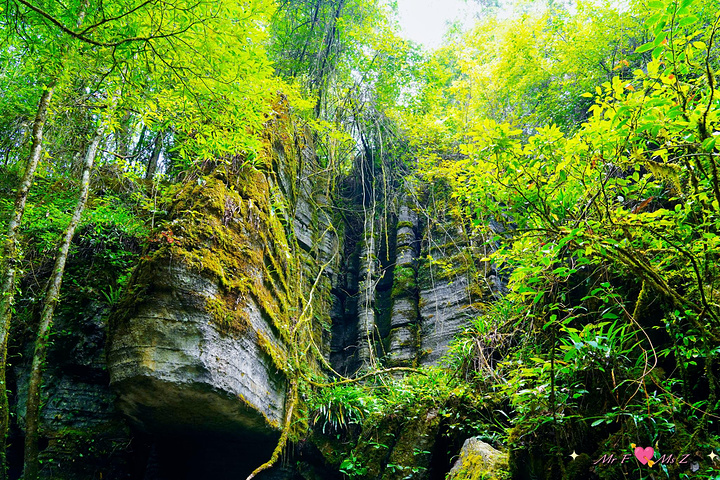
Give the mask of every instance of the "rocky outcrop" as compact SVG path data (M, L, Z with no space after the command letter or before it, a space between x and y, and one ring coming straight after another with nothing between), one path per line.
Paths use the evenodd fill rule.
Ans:
M251 453L235 475L245 475L269 457L285 419L287 376L291 365L288 345L306 342L327 357L329 353L329 325L340 258L337 252L342 229L337 227L326 208L328 201L320 181L313 183L298 180L311 174L317 166L312 148L285 134L288 118L280 119L273 125L265 154L259 160L265 168L254 168L239 161L216 165L206 175L186 184L176 196L170 215L130 280L131 288L112 317L108 361L112 387L117 393L119 407L138 428L162 440L154 449L159 470L172 477L174 471L167 464L167 437L186 437L183 445L198 443L190 438L219 436ZM297 330L302 315L313 319L302 323L310 329Z
M459 217L450 213L451 199L443 198L441 205L428 206L408 189L396 202L395 213L372 221L364 218L361 239L354 249L345 249L352 254L345 278L348 292L352 292L353 308L346 308L343 317L333 317L333 323L343 325L342 329L334 327L333 354L334 363L340 371L351 372L374 361L389 366L409 366L437 364L454 338L468 326L473 318L483 313L486 304L501 295L503 283L496 273L480 260L484 255L480 248L494 248Z
M218 283L178 262L166 258L152 263L152 285L130 315L113 329L111 347L108 356L112 385L119 394L119 405L123 412L137 424L151 432L219 432L249 435L260 434L271 435L282 422L285 388L282 377L272 358L261 346L263 341L269 341L278 346L283 345L262 315L260 308L250 296L241 305L246 323L238 334L230 334L222 331L208 306L218 301L222 296Z
M494 480L506 477L508 466L508 455L495 449L490 445L480 440L475 436L466 440L461 450L459 457L453 466L448 476L448 480Z
M234 478L246 475L269 457L285 420L288 380L296 358L312 363L316 353L329 360L336 371L347 376L364 367L436 365L452 340L503 285L479 260L477 241L468 225L443 202L431 201L407 186L395 186L392 198L345 198L352 205L342 219L335 211L333 193L315 154L311 139L284 114L269 122L265 149L252 166L241 157L207 165L205 172L187 180L174 194L170 211L145 251L109 321L106 308L87 307L72 318L72 331L87 331L76 345L85 345L83 353L51 363L61 365L45 381L44 436L48 443L42 458L72 465L71 457L92 437L98 441L87 450L116 457L115 469L128 477L130 444L138 446L134 462L142 464L144 480L188 478ZM426 478L442 420L433 408L399 428L379 466L378 478ZM93 475L70 469L55 478L89 478ZM25 375L20 367L15 375L22 393ZM221 457L232 450L244 452L231 460ZM61 341L51 355L63 355ZM22 394L17 409L22 417Z
M185 187L173 208L173 218L159 237L154 251L148 253L133 275L130 294L123 300L112 319L108 360L112 386L118 392L120 409L138 426L151 433L219 431L230 434L273 435L282 421L285 387L279 369L284 346L278 332L288 294L281 282L274 282L269 273L277 260L267 258L274 253L269 235L273 224L257 194L242 195L232 189L225 178L205 177ZM263 182L259 176L252 180Z
M417 410L411 409L399 415L390 415L364 424L354 448L343 457L356 460L345 469L348 473L367 480L401 480L407 478L422 480L433 478L439 478L440 472L432 469L433 452L441 427L442 417L436 408L421 408ZM340 445L335 447L341 449L345 447Z

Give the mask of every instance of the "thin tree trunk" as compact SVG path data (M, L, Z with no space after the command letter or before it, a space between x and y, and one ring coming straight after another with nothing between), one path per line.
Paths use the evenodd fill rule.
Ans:
M160 131L155 138L153 150L149 160L146 172L145 179L147 180L152 179L157 170L158 163L160 155L162 150L163 142L163 133L164 132Z
M147 126L143 125L140 136L132 154L133 158L137 158L142 148L145 138L147 131Z
M314 111L316 117L319 118L321 112L324 86L325 82L326 70L333 45L336 39L337 24L342 12L344 6L345 0L339 0L332 22L329 33L325 38L327 39L325 48L322 57L322 62L317 73L317 91L318 97ZM320 59L320 52L318 52L318 62ZM335 67L330 67L331 69Z
M9 408L6 379L7 343L10 326L15 289L15 278L19 262L18 255L18 230L24 214L28 193L33 181L35 172L41 157L44 125L47 119L47 112L55 87L55 82L51 82L41 96L33 126L31 151L21 183L17 191L13 212L8 224L8 228L2 251L2 285L0 291L0 479L5 479L7 472L6 443L9 426Z
M90 145L87 151L83 168L80 194L71 220L63 235L59 248L53 271L48 283L38 330L28 388L27 406L25 420L26 426L24 480L36 480L38 476L39 466L38 458L39 414L41 399L40 391L42 376L42 369L45 359L54 312L58 302L60 289L68 254L74 234L86 205L90 184L90 175L102 133L100 129Z
M116 152L123 158L127 158L128 154L130 135L131 128L127 125L130 120L131 116L130 110L127 110L120 121L119 120L120 126L116 135L114 135L116 144Z

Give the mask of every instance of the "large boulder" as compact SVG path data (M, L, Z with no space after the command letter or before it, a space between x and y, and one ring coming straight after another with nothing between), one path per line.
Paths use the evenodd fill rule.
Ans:
M476 436L465 440L458 459L453 466L448 476L448 480L499 480L507 478L508 462L508 455L495 449L490 445L480 440Z

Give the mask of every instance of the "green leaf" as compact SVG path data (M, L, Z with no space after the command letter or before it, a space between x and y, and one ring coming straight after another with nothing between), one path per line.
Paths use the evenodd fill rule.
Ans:
M653 50L652 55L653 59L659 59L662 52L663 52L664 48L662 45L657 47Z
M655 46L653 42L648 42L638 47L635 51L637 53L643 53L650 50Z
M653 35L658 36L667 23L666 20L662 20L656 24L653 29Z
M695 23L699 21L698 17L694 15L692 15L685 17L681 18L679 22L678 22L680 27L685 27Z
M702 149L707 152L711 152L714 148L716 143L716 137L713 136L704 140L702 144Z
M661 32L663 33L658 34L652 43L653 43L654 46L657 46L667 39L667 33L665 32Z

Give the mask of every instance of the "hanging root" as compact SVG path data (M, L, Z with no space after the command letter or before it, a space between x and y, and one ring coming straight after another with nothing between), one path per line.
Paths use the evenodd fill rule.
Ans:
M269 460L255 469L245 480L250 480L256 477L260 473L272 467L276 463L282 452L287 442L292 422L292 417L297 399L297 382L293 379L290 386L290 397L283 428L280 438Z

